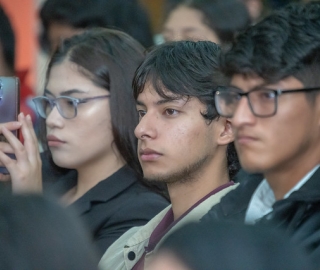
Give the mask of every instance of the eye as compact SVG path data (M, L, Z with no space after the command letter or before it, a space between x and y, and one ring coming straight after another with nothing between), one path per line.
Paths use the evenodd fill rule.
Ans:
M173 109L169 109L171 108L165 110L165 115L169 116L173 116L178 114L179 112L177 110Z
M138 111L137 110L138 114L140 120L146 113L147 112L143 110L139 110Z
M276 96L275 92L271 91L257 91L259 96L258 96L260 100L264 100L266 101L270 100L274 100L275 96Z

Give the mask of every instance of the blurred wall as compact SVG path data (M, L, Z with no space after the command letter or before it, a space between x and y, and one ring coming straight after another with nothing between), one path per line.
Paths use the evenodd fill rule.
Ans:
M36 55L38 48L36 36L37 36L37 24L36 22L37 18L34 0L0 0L0 3L9 17L13 28L15 32L16 46L16 70L21 71L29 70L28 71L26 82L32 89L34 89L36 78Z

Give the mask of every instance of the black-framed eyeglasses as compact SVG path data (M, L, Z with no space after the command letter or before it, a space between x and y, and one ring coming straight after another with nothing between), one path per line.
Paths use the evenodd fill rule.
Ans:
M53 99L49 98L45 96L40 96L32 99L35 105L37 111L40 117L46 119L53 109L55 105L56 106L60 115L66 119L71 119L76 117L77 116L78 104L85 103L86 103L92 100L108 98L111 96L109 95L106 95L102 96L97 96L86 98L81 99L65 96L61 96L57 98Z
M273 89L261 87L257 88L245 93L240 89L236 87L232 86L219 86L215 94L215 103L218 113L222 116L230 118L233 117L234 114L242 97L247 97L250 109L253 114L258 117L270 117L276 114L278 105L278 96L285 94L294 93L299 93L303 92L316 91L320 90L320 86L311 88L293 89L284 90L278 89Z

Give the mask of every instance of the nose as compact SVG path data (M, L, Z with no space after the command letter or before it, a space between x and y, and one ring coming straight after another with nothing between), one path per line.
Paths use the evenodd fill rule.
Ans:
M254 123L256 118L253 114L250 107L249 102L247 97L242 97L237 107L232 119L232 125L236 128L238 128L244 125L250 125Z
M140 121L136 127L134 132L136 137L140 140L144 140L151 139L155 138L157 133L156 126L156 122L157 117L147 112L140 120Z
M57 106L54 106L51 111L48 115L46 119L46 125L51 128L58 127L62 127L63 123L63 118L60 114L57 108Z

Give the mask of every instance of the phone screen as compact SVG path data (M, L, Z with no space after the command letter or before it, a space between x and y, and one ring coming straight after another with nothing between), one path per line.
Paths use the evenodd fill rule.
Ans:
M4 123L13 121L17 121L19 111L20 99L20 88L19 79L16 77L0 77L0 123ZM0 142L7 142L6 138L0 133ZM8 173L5 167L0 167L0 173ZM13 134L18 137L18 131L13 131ZM7 154L12 158L15 156L12 154Z

